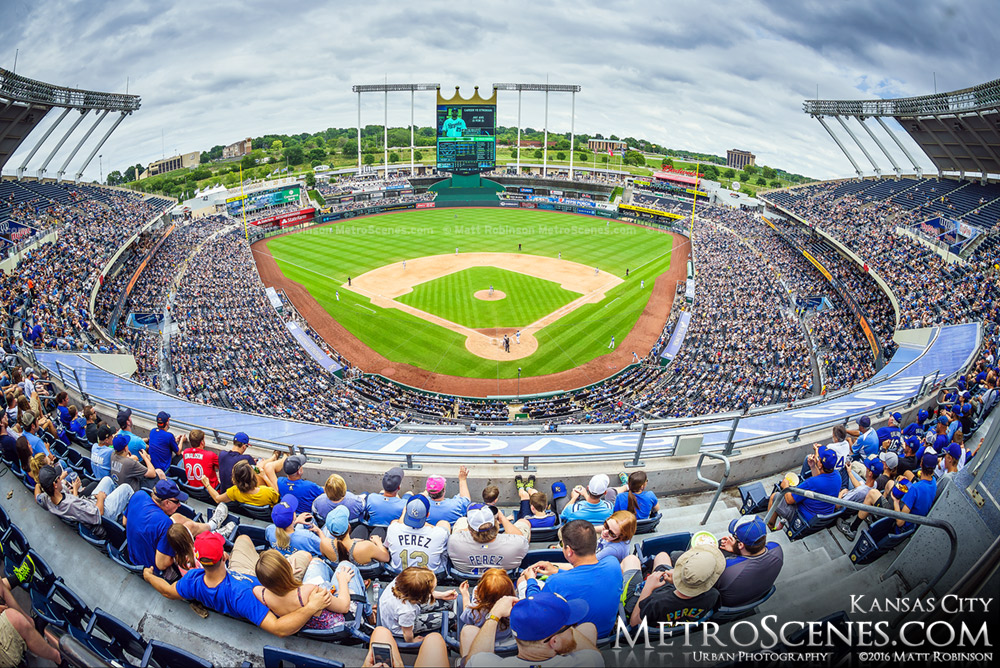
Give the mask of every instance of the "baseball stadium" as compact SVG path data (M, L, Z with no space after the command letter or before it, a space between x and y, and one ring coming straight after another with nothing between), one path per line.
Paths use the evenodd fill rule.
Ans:
M846 178L740 186L756 172L742 165L730 179L708 162L679 163L658 155L649 175L626 169L633 153L652 165L653 152L617 139L585 147L576 133L576 101L588 83L493 83L488 92L395 80L343 87L359 118L338 147L357 164L267 167L252 155L283 144L263 135L228 146L211 163L233 177L217 183L197 152L155 162L127 183L83 178L121 123L144 112L142 95L78 89L0 68L0 244L3 324L0 537L4 567L0 664L13 666L714 665L845 662L892 663L896 640L914 652L967 652L935 659L958 664L989 661L1000 565L1000 426L997 421L1000 282L1000 80L920 96L802 101L802 113L819 124L855 170ZM429 125L432 147L417 145L413 119L400 135L385 116L373 135L362 123L362 99L408 100L410 117ZM522 99L545 99L542 143L522 143ZM175 197L152 187L159 174L208 172ZM514 150L501 142L498 117L518 117ZM569 108L569 133L549 127L549 104ZM886 637L880 645L858 630L867 624Z

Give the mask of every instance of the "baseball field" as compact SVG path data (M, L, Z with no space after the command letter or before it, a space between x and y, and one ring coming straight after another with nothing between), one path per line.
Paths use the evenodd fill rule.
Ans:
M606 357L615 360L604 377L631 361L631 350L622 349L641 315L656 311L653 340L666 319L663 295L674 291L664 275L670 267L674 237L660 231L600 218L524 209L449 209L407 211L345 221L277 237L254 245L254 254L266 284L282 286L302 313L327 341L366 371L386 373L385 365L401 364L435 374L473 379L505 379L541 376L570 370ZM344 350L359 342L375 353L368 366ZM308 314L310 300L319 306L336 326L325 327ZM635 352L641 357L649 351L649 342ZM658 276L657 298L651 301ZM509 338L509 352L504 345L504 335Z

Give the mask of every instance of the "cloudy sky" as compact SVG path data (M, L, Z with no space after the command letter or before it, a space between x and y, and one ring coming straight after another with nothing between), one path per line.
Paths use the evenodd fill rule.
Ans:
M819 124L801 112L802 100L815 97L843 99L921 95L937 91L962 88L1000 77L1000 3L995 0L767 1L588 2L584 0L541 2L342 1L338 2L192 2L0 0L0 66L11 69L17 53L17 73L53 84L142 95L142 108L123 123L102 150L105 171L160 158L268 133L293 133L356 125L357 103L351 84L384 82L438 82L446 92L459 85L467 96L475 84L487 91L493 82L544 82L581 84L575 107L577 132L639 136L669 147L723 154L727 148L741 147L756 153L759 162L824 179L850 175L854 170ZM549 128L569 131L570 96L552 95L549 107ZM541 95L525 95L521 125L540 129L545 121ZM402 94L389 98L389 125L409 124L409 97ZM516 93L500 93L498 124L516 125ZM372 96L363 103L363 123L382 123L383 98ZM434 97L417 95L416 124L432 124ZM3 169L12 171L27 152L22 149ZM96 159L86 177L97 178Z

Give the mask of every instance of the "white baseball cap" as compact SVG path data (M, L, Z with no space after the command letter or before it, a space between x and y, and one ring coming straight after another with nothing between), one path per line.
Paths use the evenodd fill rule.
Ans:
M605 474L597 474L591 478L587 486L588 491L595 496L602 496L607 490L609 486L609 477Z
M487 507L480 507L468 511L467 518L470 530L481 531L485 525L493 526L495 523L495 518L493 512Z

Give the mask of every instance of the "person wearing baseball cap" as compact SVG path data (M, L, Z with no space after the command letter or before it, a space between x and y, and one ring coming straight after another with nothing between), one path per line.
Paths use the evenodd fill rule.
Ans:
M35 489L35 500L44 509L61 519L79 522L93 529L101 524L102 516L116 521L125 509L133 491L128 485L116 486L110 477L103 477L90 494L86 497L81 495L81 480L78 476L71 485L66 483L66 473L55 467L47 465L40 470Z
M530 539L530 526L525 518L513 523L501 512L494 514L490 507L477 504L467 511L466 517L460 519L455 525L447 545L448 555L455 569L463 573L478 575L491 568L513 569L519 566L529 547ZM499 532L498 522L504 529L503 533Z
M414 495L407 500L401 521L397 520L390 524L383 542L390 554L389 568L396 572L415 565L424 566L437 573L445 571L445 559L451 527L447 521L441 520L436 523L431 523L429 517L432 503L425 495Z
M156 468L166 471L172 463L179 461L180 452L187 439L187 435L182 435L179 442L170 431L170 414L161 410L156 417L157 427L151 430L148 441L150 458Z
M52 454L47 445L37 434L39 427L37 417L33 411L27 410L21 412L19 420L22 434L28 442L31 447L33 455L41 454L48 455Z
M113 453L110 459L110 476L116 485L127 485L137 492L145 483L148 487L158 478L164 477L163 472L156 469L153 465L146 450L139 450L139 456L133 455L129 452L130 438L125 432L119 432L112 440Z
M218 453L218 474L220 489L225 490L233 485L232 470L239 461L246 461L252 466L257 466L257 460L250 455L246 454L250 440L248 435L242 431L234 434L232 448Z
M652 627L660 623L696 622L719 604L720 593L715 587L726 567L726 560L719 548L714 546L699 545L685 551L673 565L665 552L656 556L652 573L643 582L641 572L630 571L625 573L626 584L624 607L631 625L646 623ZM634 565L623 562L623 568Z
M798 514L806 524L811 521L815 515L833 513L835 506L831 503L783 491L789 486L787 476L780 481L780 490L773 493L769 499L768 510L776 504L776 512L768 528L775 529L779 518L790 523ZM841 475L836 469L838 457L835 451L825 446L821 446L816 451L816 455L810 461L812 476L799 483L798 488L835 497L839 495L842 483Z
M277 481L277 489L283 498L289 494L294 495L298 500L297 512L302 513L311 512L313 503L316 498L323 494L323 488L314 482L303 478L303 468L306 462L306 456L302 454L286 456L282 466L286 477L279 477Z
M203 568L194 568L172 584L155 574L152 568L144 568L143 576L160 594L169 599L180 600L196 600L209 609L247 621L272 634L282 637L292 635L302 628L312 617L332 604L332 594L325 587L315 587L301 607L279 617L254 595L254 589L261 584L255 576L228 570L225 555L225 537L216 532L205 531L195 536L194 547Z
M876 430L878 436L880 451L888 451L897 452L901 449L902 441L902 435L899 426L902 419L901 414L897 412L890 415L887 421L887 425Z
M900 512L922 516L926 516L936 498L937 486L934 476L938 463L938 455L931 452L926 452L921 459L920 468L917 481L910 483L906 492L900 497L896 494L890 494L893 509ZM896 520L896 532L900 533L908 530L915 525L904 520Z
M938 485L943 485L945 480L948 480L964 467L965 453L962 445L956 442L952 442L945 448L942 456L937 466L936 471L938 477L937 482Z
M410 493L400 496L399 492L404 476L403 470L399 467L391 467L382 477L382 491L378 493L368 493L365 500L364 515L367 519L367 523L358 525L352 533L354 537L369 538L372 534L384 539L388 525L395 520L400 518ZM370 532L365 530L371 526Z
M865 415L857 420L858 430L848 430L848 434L858 437L852 448L852 453L855 460L859 460L871 454L878 454L880 445L877 432L871 429L871 420L869 416Z
M119 433L124 434L129 438L129 443L128 448L131 454L139 457L139 451L147 449L147 445L148 439L143 439L131 431L133 430L132 416L132 410L129 408L122 408L117 415L117 422L120 429Z
M494 604L463 658L465 667L472 668L505 665L509 662L518 665L603 666L605 660L596 648L597 635L593 624L585 621L590 606L585 599L566 599L550 592L540 591L519 600L513 596L503 597ZM498 625L507 618L518 649L518 655L505 660L494 653Z
M873 498L871 503L868 499L869 495L874 495L880 498L882 497L879 481L883 474L885 466L883 460L877 456L872 456L862 460L866 470L865 480L857 478L852 469L848 468L850 487L841 491L840 498L847 500L872 506L877 499ZM851 519L857 512L848 508L842 517L837 520L837 528L850 540L856 539L857 526L853 526ZM889 455L896 456L891 453L885 453Z
M905 426L902 430L902 435L904 439L913 436L921 438L926 434L926 425L929 415L927 409L920 409L917 414L916 420Z
M726 558L725 569L715 586L720 595L720 605L730 607L742 606L759 599L771 589L783 565L783 552L780 544L766 541L767 529L764 520L757 515L745 515L729 522L729 535L719 539L719 547Z
M297 513L298 500L293 494L283 496L280 502L273 507L271 513L272 523L265 528L265 537L271 548L276 550L289 559L296 551L303 551L320 558L326 557L336 562L338 558L336 550L331 542L322 540L322 531L314 524L311 513Z
M604 498L610 483L609 477L605 474L596 474L590 480L586 486L578 485L573 489L567 502L560 514L563 523L578 519L600 525L614 512L612 504Z
M471 497L467 481L469 471L464 465L460 467L458 475L459 491L455 497L445 498L447 480L439 475L432 475L428 477L426 484L426 493L431 503L427 521L435 524L442 520L452 525L465 515L471 501Z
M106 476L110 476L110 461L114 451L112 445L112 441L114 434L114 430L106 424L102 423L97 428L97 441L91 448L91 466L95 476L102 478Z

